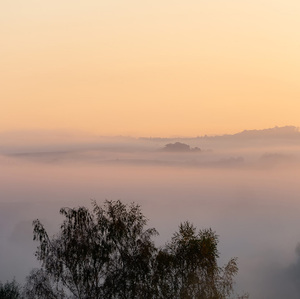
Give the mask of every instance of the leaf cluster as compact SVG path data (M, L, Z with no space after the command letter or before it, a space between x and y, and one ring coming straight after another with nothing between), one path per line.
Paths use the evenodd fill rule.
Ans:
M5 283L0 282L0 298L3 299L17 299L21 298L20 292L21 294L21 288L19 284L14 279L10 282L8 281Z

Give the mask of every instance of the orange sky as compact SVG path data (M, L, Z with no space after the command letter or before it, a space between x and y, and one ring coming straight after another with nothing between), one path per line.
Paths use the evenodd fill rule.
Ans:
M23 130L62 130L81 131L104 135L162 136L188 136L231 133L247 129L257 129L285 125L300 125L299 113L300 109L300 2L296 0L197 0L183 1L171 0L159 1L109 0L70 1L4 0L0 2L0 83L0 131Z

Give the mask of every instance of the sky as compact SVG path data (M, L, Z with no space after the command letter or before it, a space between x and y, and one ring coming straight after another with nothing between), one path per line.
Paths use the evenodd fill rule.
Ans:
M170 239L181 221L190 220L199 228L212 227L220 237L221 263L236 255L239 260L238 290L247 291L256 299L298 298L300 265L299 200L300 139L295 127L300 127L300 1L296 0L102 0L54 0L50 1L28 0L0 0L0 184L0 281L15 278L21 282L36 263L33 253L37 245L32 242L32 219L40 218L54 233L60 221L58 210L63 206L89 205L91 197L101 203L106 199L140 203L145 214L160 233L160 243ZM162 137L234 134L246 130L271 128L295 125L284 129L284 135L276 128L271 130L277 137L267 135L269 130L230 137L171 139L106 138L107 136ZM185 153L168 153L161 150L166 144L177 140L202 149Z
M153 1L121 0L101 1L97 0L75 1L0 0L0 83L0 132L46 130L81 132L99 135L154 136L191 136L233 133L246 129L258 129L289 125L300 126L298 112L300 108L300 89L298 79L300 75L300 2L296 0L197 0L179 1L175 0Z

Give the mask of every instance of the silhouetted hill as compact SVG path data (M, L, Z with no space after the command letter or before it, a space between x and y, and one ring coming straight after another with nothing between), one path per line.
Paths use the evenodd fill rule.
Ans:
M268 139L285 138L296 138L296 139L300 138L300 134L299 127L293 126L286 126L280 127L276 126L276 127L266 129L256 130L246 130L233 134L216 135L210 136L207 135L194 137L160 138L161 137L155 138L148 138L142 137L138 139L159 142L174 142L179 140L182 141L188 141L205 139L206 140L212 140L217 139L215 140L229 139L233 140L248 139L259 139L264 138Z
M232 135L234 137L250 138L250 137L254 138L261 137L271 138L284 137L300 137L299 127L291 126L278 127L276 126L277 127L267 129L257 130L245 130L239 133Z

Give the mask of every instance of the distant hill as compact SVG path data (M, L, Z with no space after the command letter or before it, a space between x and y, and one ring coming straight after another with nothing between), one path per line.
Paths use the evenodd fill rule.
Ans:
M164 138L139 138L142 140L154 141L159 142L174 142L179 140L184 142L199 140L197 141L206 140L241 140L250 139L248 140L255 139L273 139L271 140L278 139L300 139L300 132L299 127L293 126L285 126L281 127L275 126L277 127L272 128L257 130L245 130L241 132L234 134L230 134L210 136L205 135L205 136L192 137Z
M234 137L241 137L245 138L254 137L276 137L274 138L281 137L300 137L299 127L291 126L278 127L276 126L277 127L267 129L257 130L245 130L239 133L232 135Z

